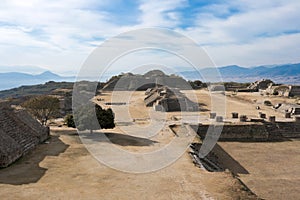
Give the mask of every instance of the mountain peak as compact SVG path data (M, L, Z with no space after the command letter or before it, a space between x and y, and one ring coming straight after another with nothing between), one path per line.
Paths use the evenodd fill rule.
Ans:
M36 77L43 78L60 78L60 76L56 74L52 73L54 72L48 71L46 71L40 74L36 75Z
M50 74L53 75L57 75L52 72L48 70L43 72L39 75L46 75Z

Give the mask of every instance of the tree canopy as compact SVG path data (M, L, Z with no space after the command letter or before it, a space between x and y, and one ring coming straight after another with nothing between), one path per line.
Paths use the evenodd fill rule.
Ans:
M76 128L73 115L71 114L69 114L65 116L64 121L68 127Z
M59 112L60 106L59 99L55 97L51 96L47 96L46 95L42 96L34 97L24 102L22 105L24 107L33 115L44 125L46 125L48 120L51 118L56 116Z
M92 104L83 105L76 111L75 116L76 127L81 131L86 130L90 130L92 134L93 130L97 130L102 128L106 129L109 128L113 128L115 127L114 120L114 114L112 110L110 108L106 110L107 109L102 109L99 105L90 103Z

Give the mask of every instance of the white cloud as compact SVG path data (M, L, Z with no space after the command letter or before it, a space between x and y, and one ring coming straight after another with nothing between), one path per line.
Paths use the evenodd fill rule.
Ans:
M150 1L140 0L136 9L140 11L133 14L128 7L128 15L136 15L136 22L126 23L116 10L112 12L106 7L118 6L117 1L100 0L29 0L25 1L19 0L2 0L0 8L0 65L38 65L44 67L48 67L54 71L67 71L79 68L85 59L94 48L106 39L122 32L144 27L164 27L174 29L190 37L206 48L218 65L235 64L246 65L269 64L291 62L300 62L298 54L300 43L298 31L300 31L300 0L294 0L285 1L279 0L250 1L246 0L226 1L219 3L214 3L198 8L193 11L189 9L187 0L170 0L160 1L156 0ZM181 28L182 24L189 28ZM182 16L189 16L188 20Z
M234 14L226 18L217 17L213 15L212 10L216 13L222 12L217 10L215 5L205 9L205 12L199 14L195 22L195 26L182 31L194 38L201 44L209 44L222 45L228 43L246 43L258 37L265 37L277 35L293 30L297 30L300 31L300 21L295 19L300 19L300 12L298 12L300 8L300 1L295 1L297 2L277 6L278 2L273 3L271 7L268 3L267 6L259 6L256 4L252 5L251 3L245 4L244 8L240 8L239 6L231 7L241 9L242 11ZM223 6L227 8L227 10L232 6L228 5L219 6L219 9L225 10Z
M266 38L260 38L255 40L248 44L232 44L216 46L207 46L205 47L214 62L218 65L227 65L238 64L244 66L253 66L273 64L295 63L299 62L300 42L300 34L295 34L291 35L285 35L276 37Z
M237 64L247 66L282 63L299 62L299 47L300 42L298 32L300 32L300 17L300 1L247 1L241 0L239 1L232 1L228 3L219 5L212 5L202 8L202 13L199 13L195 21L196 25L187 29L177 29L181 32L189 36L205 47L217 65L224 65ZM230 16L229 9L237 9ZM218 17L219 15L225 14L229 16Z
M118 27L108 22L108 13L90 9L87 7L101 6L100 2L93 0L83 1L77 0L57 1L59 0L49 1L45 0L37 1L33 0L29 1L21 1L15 0L13 1L4 1L0 8L0 36L1 65L30 64L30 65L51 66L54 70L59 67L72 68L78 69L82 62L93 49L94 40L100 40L118 33ZM16 56L20 58L19 60L12 59ZM104 5L108 3L104 1L100 1ZM78 55L79 57L81 62L78 62Z
M139 7L139 8L142 12L142 14L140 18L140 25L146 27L160 26L161 27L167 27L171 28L177 26L180 22L179 18L179 14L173 11L179 7L183 6L187 2L184 0L164 0L166 1L152 0L153 1L144 0Z

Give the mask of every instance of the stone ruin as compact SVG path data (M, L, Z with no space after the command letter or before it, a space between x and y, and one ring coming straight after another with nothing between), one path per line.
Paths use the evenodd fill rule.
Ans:
M6 167L8 166L37 146L40 143L46 140L49 136L49 128L42 126L38 121L34 119L24 110L17 110L12 108L6 104L1 104L0 107L0 168Z
M171 112L174 111L198 111L199 107L197 103L195 103L190 100L183 94L178 90L180 89L171 89L165 86L161 86L163 87L156 87L152 89L148 89L145 93L147 95L144 101L147 107L153 106L154 110L159 111Z
M255 92L262 91L262 94L271 95L276 95L286 97L295 97L300 96L300 86L298 85L286 85L276 84L272 81L268 79L262 79L262 80L251 83L251 85L246 88L238 89L235 91L240 92Z
M270 85L274 84L274 82L268 79L261 79L263 80L256 81L250 84L248 87L244 88L239 88L234 91L238 92L258 92L260 90L266 90L269 86Z
M106 91L110 91L114 90L119 91L136 91L134 90L144 91L148 89L148 88L152 88L158 86L167 86L171 88L179 88L183 90L191 89L190 84L184 79L183 78L176 75L167 75L163 72L159 70L153 70L144 74L144 75L128 73L113 77L105 84L102 90Z
M268 79L263 79L258 81L257 81L250 84L250 86L246 87L249 89L254 91L265 90L269 87L270 84L274 84L274 82Z
M224 85L209 85L208 87L209 91L214 92L224 92L225 90L225 89Z
M272 85L269 85L265 92L268 95L275 95L287 97L291 97L300 96L300 86L292 85L276 85L270 84Z
M279 103L281 104L278 104L272 107L276 110L282 113L290 113L292 115L300 115L300 105L296 104L283 103Z

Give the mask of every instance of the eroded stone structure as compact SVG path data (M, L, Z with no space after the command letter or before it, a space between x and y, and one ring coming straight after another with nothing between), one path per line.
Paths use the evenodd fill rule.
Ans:
M229 124L219 125L215 124L215 125L206 124L192 125L190 126L197 132L201 139L203 139L206 137L215 137L214 134L208 134L208 128L213 133L215 128L217 130L222 128L222 133L219 138L215 138L220 141L243 141L247 142L258 141L270 141L283 140L289 138L300 138L300 123L294 122L281 122L275 121L269 122L263 121L265 122L242 122Z
M171 89L165 86L161 87L157 87L153 88L150 92L148 89L147 94L148 94L144 100L146 106L153 106L154 110L159 111L164 111L168 112L175 111L195 111L199 110L199 108L198 104L193 102L190 100L183 94L177 89Z
M269 86L266 90L266 94L271 95L275 95L287 97L291 97L300 96L300 86L292 85L279 85L275 86L273 85L269 85Z
M264 79L257 81L250 84L252 85L248 86L248 89L256 91L262 90L266 90L267 89L269 85L274 84L274 82L268 79Z
M16 110L12 108L6 104L1 104L0 107L0 167L6 167L31 150L40 143L46 140L49 136L49 128L42 126L38 121L34 119L24 110Z
M300 105L295 104L281 103L283 104L279 104L274 107L274 109L280 112L285 113L291 113L291 115L300 115Z
M181 77L180 77L176 75L167 75L163 72L159 70L153 70L148 72L143 75L128 73L117 76L111 78L108 82L103 88L104 91L110 91L114 90L119 91L132 91L139 90L141 91L158 86L166 86L172 88L187 89L191 89L191 88L188 82Z

